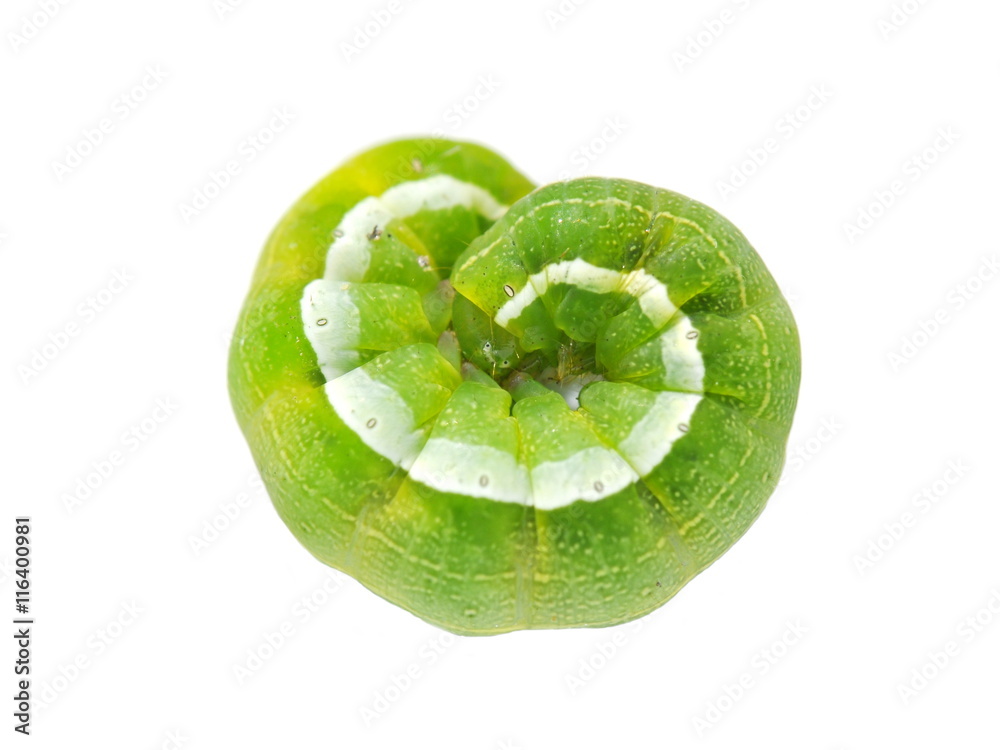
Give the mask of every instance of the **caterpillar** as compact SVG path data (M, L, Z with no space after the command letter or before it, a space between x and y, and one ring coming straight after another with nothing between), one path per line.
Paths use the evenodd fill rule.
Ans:
M671 191L623 179L584 177L537 187L499 155L474 143L427 138L391 142L361 153L320 181L284 215L263 248L230 350L229 387L233 408L277 513L297 539L319 560L352 576L376 594L445 630L464 635L490 635L522 629L600 627L626 622L657 609L734 544L757 518L778 482L801 378L799 340L791 310L764 264L742 233L713 209Z

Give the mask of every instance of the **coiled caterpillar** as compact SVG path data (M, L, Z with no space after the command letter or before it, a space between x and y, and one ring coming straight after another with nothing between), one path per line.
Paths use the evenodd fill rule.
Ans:
M495 634L519 629L607 626L636 618L656 609L733 544L757 517L778 480L797 397L800 370L798 336L790 310L771 276L744 236L713 209L675 193L624 179L583 178L536 188L499 156L474 144L428 139L385 144L350 160L309 191L280 222L264 249L233 340L229 383L235 412L278 513L302 544L320 560L357 578L369 589L444 629L461 634Z

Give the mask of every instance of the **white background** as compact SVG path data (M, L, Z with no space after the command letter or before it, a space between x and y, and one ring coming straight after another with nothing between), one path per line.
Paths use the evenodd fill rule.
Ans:
M13 736L13 702L5 697L2 746L142 748L306 747L313 748L771 748L999 747L1000 583L997 403L999 284L997 276L998 46L999 7L988 0L891 4L890 0L811 3L798 1L482 3L435 0L351 3L264 2L52 2L10 0L0 13L3 119L0 147L0 318L3 322L2 425L5 483L0 535L3 622L13 619L14 515L32 515L33 716L31 738ZM347 157L382 140L434 131L491 145L539 183L582 172L637 179L684 193L718 208L748 235L790 299L802 333L803 383L784 481L751 532L652 617L614 629L519 633L480 639L452 638L323 567L297 544L258 489L249 452L231 414L226 387L227 344L259 251L272 226L301 193ZM193 218L181 210L233 159L239 170ZM86 498L78 488L115 450L122 459ZM3 696L14 694L12 638L3 649ZM86 142L105 117L111 122L95 148ZM291 122L270 134L276 108ZM947 648L952 654L940 669L930 659Z

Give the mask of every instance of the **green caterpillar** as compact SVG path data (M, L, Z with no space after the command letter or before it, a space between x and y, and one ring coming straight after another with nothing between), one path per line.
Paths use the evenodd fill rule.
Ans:
M792 313L768 271L741 232L711 208L669 191L621 179L583 178L536 188L501 157L475 144L436 139L390 142L355 157L314 186L281 220L264 249L233 339L228 380L235 412L278 513L299 541L318 559L353 576L377 594L443 629L469 636L525 629L609 626L637 618L660 606L733 544L758 516L779 478L798 391L801 357Z

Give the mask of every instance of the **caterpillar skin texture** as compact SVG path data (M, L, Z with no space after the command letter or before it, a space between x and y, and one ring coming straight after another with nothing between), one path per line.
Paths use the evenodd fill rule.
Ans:
M318 183L282 219L265 246L233 339L228 380L234 409L276 510L295 536L319 560L351 575L377 594L453 634L484 635L524 629L610 626L639 617L662 605L731 546L757 518L779 478L800 382L798 334L789 307L760 258L740 232L713 209L671 191L621 179L583 178L536 188L502 158L479 145L438 139L390 142L355 157Z

